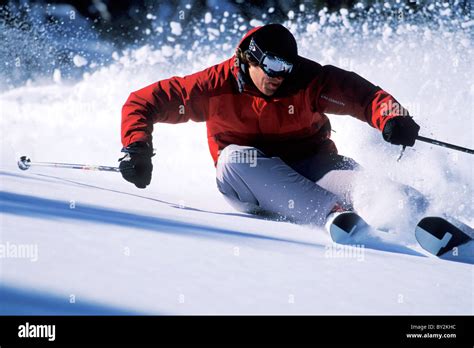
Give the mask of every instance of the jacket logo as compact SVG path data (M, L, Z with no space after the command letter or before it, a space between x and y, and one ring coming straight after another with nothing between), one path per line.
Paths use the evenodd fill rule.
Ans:
M333 103L341 106L345 106L345 103L341 101L336 100L325 95L321 95L321 98Z

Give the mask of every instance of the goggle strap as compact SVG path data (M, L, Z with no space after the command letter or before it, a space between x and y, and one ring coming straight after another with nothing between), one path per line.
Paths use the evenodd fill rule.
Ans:
M256 43L253 37L249 45L249 49L251 53L258 62L260 65L264 57L264 53Z

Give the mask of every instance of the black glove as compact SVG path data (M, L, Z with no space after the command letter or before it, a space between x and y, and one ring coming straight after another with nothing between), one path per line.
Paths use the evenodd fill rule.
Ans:
M420 127L410 116L397 116L387 121L382 132L384 140L394 145L413 146L416 140Z
M145 142L135 142L122 149L122 152L127 153L123 158L119 159L120 163L119 168L124 179L134 184L138 188L145 188L151 181L153 165L150 157L154 156L152 146Z

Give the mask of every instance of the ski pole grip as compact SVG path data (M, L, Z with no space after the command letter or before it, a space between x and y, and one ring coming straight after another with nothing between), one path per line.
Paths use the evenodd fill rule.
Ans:
M30 168L31 164L31 159L26 156L21 156L17 163L19 168L22 170L26 170Z

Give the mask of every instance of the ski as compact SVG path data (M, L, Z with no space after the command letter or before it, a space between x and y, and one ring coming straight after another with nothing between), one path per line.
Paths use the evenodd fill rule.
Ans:
M335 243L344 244L349 243L352 237L361 230L370 227L357 213L353 212L343 212L341 213L337 213L333 218L329 218L326 227L329 233L331 238Z
M462 230L445 219L440 217L424 217L417 225L415 231L415 236L420 246L427 251L432 254L439 257L447 253L457 247L465 244L472 240L472 237Z

